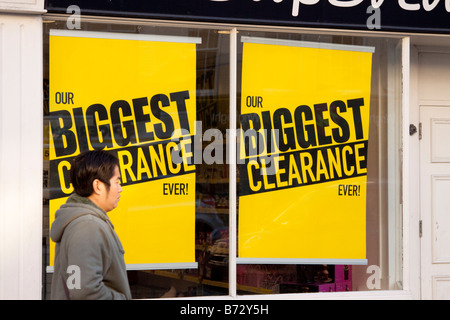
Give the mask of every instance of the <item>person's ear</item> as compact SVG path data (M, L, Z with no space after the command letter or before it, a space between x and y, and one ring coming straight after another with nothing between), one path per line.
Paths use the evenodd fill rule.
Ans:
M98 195L100 195L102 191L103 185L103 183L98 179L94 179L93 184L92 182L93 186L93 192Z

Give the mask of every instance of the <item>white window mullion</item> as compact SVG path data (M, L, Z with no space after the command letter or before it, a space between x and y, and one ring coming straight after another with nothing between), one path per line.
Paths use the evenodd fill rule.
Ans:
M237 236L237 183L236 179L237 165L236 161L237 153L236 137L237 104L237 29L235 28L230 31L230 103L229 120L230 124L228 140L229 156L229 213L230 217L229 222L229 295L232 297L236 297L237 293L237 272L236 268Z

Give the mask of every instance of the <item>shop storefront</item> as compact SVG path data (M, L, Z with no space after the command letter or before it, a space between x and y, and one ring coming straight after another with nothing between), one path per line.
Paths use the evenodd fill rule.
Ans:
M0 274L1 298L50 299L53 270L54 244L48 235L57 209L73 191L69 177L72 158L84 150L105 149L119 157L122 191L119 207L108 214L124 247L130 287L134 299L174 298L321 299L446 299L450 273L446 236L450 223L446 217L449 168L446 140L449 106L450 31L445 22L450 13L447 2L302 0L254 1L201 0L193 2L168 0L148 3L117 1L53 1L21 7L1 3L1 41L2 70L0 88L5 97L0 105L1 198ZM8 28L19 36L16 41L7 36ZM11 157L5 157L8 149L20 150ZM18 103L13 112L7 104Z

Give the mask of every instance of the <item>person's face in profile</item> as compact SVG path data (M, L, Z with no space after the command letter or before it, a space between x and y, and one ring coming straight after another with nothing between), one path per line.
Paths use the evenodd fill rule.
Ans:
M122 192L120 172L119 171L118 166L116 166L114 171L114 175L112 177L109 182L110 182L109 191L105 184L104 194L102 196L102 209L106 212L108 212L116 208L120 199L120 193Z

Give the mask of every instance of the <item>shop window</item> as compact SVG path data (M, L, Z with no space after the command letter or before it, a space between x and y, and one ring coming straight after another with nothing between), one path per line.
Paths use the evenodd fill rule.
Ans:
M231 44L229 32L222 32L220 28L202 28L169 26L165 24L135 23L115 23L94 19L89 22L84 20L79 31L109 33L113 39L115 35L150 35L199 39L195 44L195 67L192 71L194 76L196 135L201 137L191 151L202 156L201 161L195 162L195 195L192 205L194 215L193 232L189 234L193 260L188 267L172 264L129 265L128 276L133 298L138 299L168 297L229 296L230 266L236 266L237 289L238 294L304 293L338 291L362 291L376 289L401 289L402 272L401 252L400 153L400 89L401 81L400 44L398 40L387 39L290 33L250 32L239 30L239 43ZM324 259L325 263L297 263L293 260L288 263L268 259L260 263L241 263L238 257L229 257L229 230L239 230L239 225L230 228L230 198L236 197L238 205L238 222L241 214L239 205L243 184L241 171L247 169L238 160L236 177L229 178L230 164L227 155L228 136L227 131L230 127L230 46L237 45L238 77L236 85L238 93L238 120L247 106L242 105L243 44L240 37L251 37L297 41L305 41L324 44L361 46L374 48L370 78L370 105L365 216L365 234L366 264L354 266L350 263L333 264L331 259ZM52 247L49 235L54 195L52 179L60 173L52 163L52 121L55 109L51 108L55 98L50 73L53 56L49 54L51 30L67 30L66 22L49 16L44 26L44 99L44 248L43 299L50 299L52 275ZM256 92L248 102L252 107L265 106L267 100ZM160 230L162 235L167 236L183 227L171 228L167 226ZM229 194L229 183L236 183L239 191L236 195ZM166 204L168 211L177 209L169 197ZM166 74L175 87L177 74ZM117 233L121 236L122 221L118 220ZM321 223L321 213L316 211L317 224ZM294 241L288 245L293 247L303 245ZM148 96L157 94L149 89ZM69 193L70 184L64 185ZM139 209L128 207L129 212ZM139 96L126 96L124 100ZM131 192L131 197L139 196Z
M124 202L125 197L123 192L121 204L125 208L124 215L156 212L154 207L163 207L159 214L164 214L171 223L158 224L160 220L141 220L142 224L156 224L150 230L156 230L165 240L153 246L162 255L169 256L168 260L152 264L134 264L145 260L136 259L127 265L132 297L136 299L147 298L222 295L228 295L228 226L229 222L228 165L225 159L226 153L208 152L208 146L217 145L217 151L223 149L227 142L225 133L229 125L229 69L228 64L229 36L214 30L160 27L145 25L116 25L104 23L83 23L81 29L74 32L97 33L93 37L102 37L106 32L114 39L135 39L135 35L156 37L154 42L150 39L148 43L158 42L165 37L175 46L178 41L193 41L195 50L193 54L189 52L184 56L176 48L173 52L181 61L172 60L183 68L186 63L193 65L191 69L178 69L171 66L161 67L174 73L164 74L167 86L173 85L175 91L182 89L185 84L193 87L189 94L195 96L196 104L187 112L190 128L201 139L190 145L191 154L200 150L201 159L190 162L190 167L195 166L194 183L189 182L179 188L176 183L168 183L178 175L166 178L168 182L160 191L168 199L156 205L151 200L145 213L136 203ZM56 135L53 127L61 125L53 120L57 106L63 104L63 94L56 103L52 86L61 85L56 80L64 71L56 72L52 80L50 69L57 64L50 59L56 59L57 50L51 47L52 34L58 35L55 30L66 30L65 21L49 21L45 25L46 52L45 99L45 137L47 157L44 162L46 169L44 209L45 213L45 245L44 262L45 266L43 299L50 299L52 271L52 247L49 235L52 218L51 204L56 202L51 179L56 173L56 167L52 165L50 134ZM153 78L157 87L162 74L157 67L153 68L151 64L157 65L169 64L163 55L169 55L169 51L161 52L160 61L142 61L142 68L147 68L148 72L160 73L159 79ZM86 93L82 91L73 92L75 104L65 108L71 112L75 108L87 108L76 103L81 94L88 95L91 102L99 99L94 92ZM127 221L117 218L115 229L126 247ZM147 192L151 198L156 192L141 182L142 187L130 194L137 200ZM132 86L116 89L123 97L131 105L132 94L138 91ZM182 255L186 250L193 261L187 267L171 261ZM118 77L124 76L127 71L121 65L134 65L139 69L139 62L117 61ZM138 180L135 169L122 173L122 184L125 193L127 187L125 179ZM158 94L171 94L170 89L160 92L150 86L143 91L150 96ZM177 213L187 210L192 220L176 220ZM189 192L190 198L187 209L181 197ZM131 154L123 162L137 159L125 147L123 151ZM135 55L123 53L124 59L134 59ZM144 114L150 114L148 105L144 102ZM188 233L184 239L178 235L179 231ZM189 78L184 83L178 84L179 78ZM138 232L136 228L130 228L128 232ZM152 242L143 234L144 242ZM70 66L71 60L67 59L64 63ZM191 74L177 75L177 71ZM161 156L160 152L153 152L154 156ZM113 90L103 88L111 95ZM123 140L122 145L133 146L133 142L127 145ZM114 213L109 213L110 218L114 219ZM182 247L188 242L188 250ZM107 125L107 121L98 122ZM152 160L147 158L149 166ZM111 51L115 48L111 43ZM153 122L159 121L152 117ZM65 187L69 188L68 181Z
M248 140L240 139L245 146L242 152L255 152L239 165L240 178L238 240L237 286L239 295L251 291L259 294L364 291L379 289L393 290L402 288L401 231L401 175L400 168L401 132L401 81L400 42L396 40L356 37L272 33L268 32L241 32L239 77L241 128L252 128L259 132L250 133ZM371 107L363 126L369 126L368 131L355 141L369 140L364 162L366 178L362 180L343 179L341 174L331 178L331 157L321 164L319 156L330 150L327 146L341 144L332 136L333 116L331 109L335 100L341 101L340 97L358 95L357 90L363 86L364 80L371 93L365 98L365 107ZM341 57L340 50L373 51L365 70L357 85L345 85L346 81L352 82L364 66L360 64L363 56L350 54L351 62L346 64ZM280 172L269 179L257 170L266 170L264 160L277 162ZM312 156L301 163L303 155L288 151L295 150L296 138L308 142L299 150L309 150ZM281 146L270 160L269 136L280 139ZM262 44L258 54L252 56L251 47L245 47L245 41ZM295 61L295 57L307 56L314 51L309 61ZM262 128L269 130L280 128L279 136L264 132ZM311 118L304 113L297 119L294 113L309 109ZM285 85L284 76L292 82L298 81L297 86ZM346 200L367 197L362 203ZM361 217L365 221L358 226L354 222ZM297 185L297 191L291 191L290 185ZM331 61L320 61L330 54ZM274 67L265 67L264 61L268 64L273 63ZM358 68L357 72L347 71L353 67ZM295 54L291 54L294 47L299 47ZM296 178L306 178L296 184ZM360 194L360 186L367 190ZM344 104L351 108L347 98ZM300 161L293 163L296 155Z

